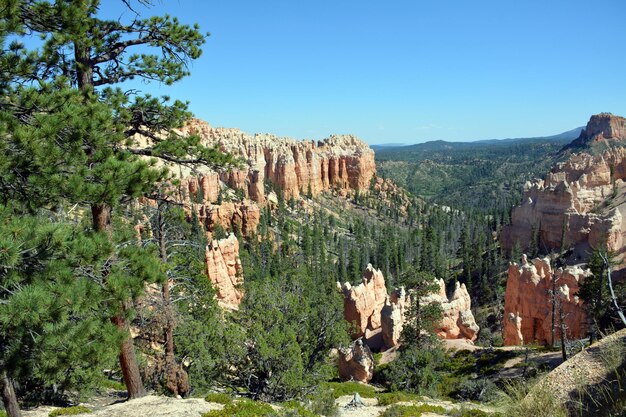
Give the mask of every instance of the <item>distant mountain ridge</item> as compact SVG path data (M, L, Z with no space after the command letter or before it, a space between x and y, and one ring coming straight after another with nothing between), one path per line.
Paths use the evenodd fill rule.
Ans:
M505 218L511 206L518 203L525 182L544 173L556 162L566 157L558 151L580 135L583 128L581 127L555 135L543 137L517 138L468 142L449 142L441 140L399 147L378 147L375 154L377 170L381 176L392 179L398 184L405 187L414 194L425 198L437 204L460 208L471 208L485 212L498 213Z
M586 128L582 126L554 135L540 137L518 138L490 139L486 139L464 142L456 141L434 140L410 145L397 143L382 144L370 145L376 151L391 148L395 150L405 149L416 150L433 151L451 149L466 149L482 145L508 145L513 143L550 141L559 142L568 142L578 138L582 131Z

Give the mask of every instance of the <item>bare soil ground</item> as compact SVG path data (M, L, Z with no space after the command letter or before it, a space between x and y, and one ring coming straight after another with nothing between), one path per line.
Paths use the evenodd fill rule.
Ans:
M88 414L80 414L85 416L120 417L168 417L172 416L181 417L198 417L203 413L217 409L222 409L223 405L207 402L201 398L178 399L174 398L152 395L129 401L116 402L107 405L103 405L86 403L85 406L92 408L93 412ZM43 406L35 409L23 412L24 417L48 417L48 413L58 407Z
M201 398L179 399L154 395L150 395L142 398L128 401L120 401L104 405L95 405L89 402L83 405L93 409L93 413L80 415L87 417L170 417L198 417L205 412L222 408L222 404L210 403ZM352 400L352 396L346 395L337 399L339 410L338 417L378 417L388 406L378 406L376 398L362 398L365 407L353 408L344 407ZM422 402L410 403L399 403L405 405L418 404L428 404L441 406L448 410L460 407L464 404L438 400L426 399ZM49 413L58 407L43 406L32 410L23 411L24 417L48 417ZM487 411L491 411L489 407L470 404L468 408L477 408ZM439 414L425 412L424 417L439 417Z

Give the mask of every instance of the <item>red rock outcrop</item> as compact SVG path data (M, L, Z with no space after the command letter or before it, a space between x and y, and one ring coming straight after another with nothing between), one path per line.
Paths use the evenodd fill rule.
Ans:
M205 256L207 275L213 286L216 292L216 296L220 305L229 309L237 309L243 297L243 293L240 287L243 281L242 274L242 267L239 255L239 244L237 239L233 233L229 237L218 240L213 240L206 248L206 252Z
M466 339L472 341L476 339L479 331L479 327L476 323L473 315L471 311L471 299L465 285L458 282L455 283L455 289L449 300L446 295L445 282L441 279L438 280L439 292L423 299L422 302L427 303L435 302L440 304L442 309L443 317L441 324L437 327L436 332L441 339Z
M572 142L571 147L577 147L586 146L597 142L609 140L626 140L626 118L614 115L610 113L600 113L591 117L586 127L581 133L578 139Z
M360 338L351 343L349 348L343 348L339 349L338 366L339 375L342 380L347 381L351 380L366 383L372 379L374 372L374 359L370 348Z
M562 306L568 339L579 339L586 336L588 329L588 320L581 301L578 297L579 285L591 272L577 267L560 268L553 271L548 258L542 259L536 258L529 263L524 255L520 266L514 263L509 266L505 299L504 322L504 345L516 345L535 342L546 344L552 344L552 299L551 294L553 286L558 299L557 306ZM558 327L559 320L557 311L556 323ZM560 336L557 328L555 332L556 337Z
M183 135L193 133L201 137L205 145L218 147L222 150L242 159L246 167L241 170L220 174L220 179L234 189L241 189L246 196L260 204L264 203L265 194L264 183L268 181L282 190L285 198L297 197L303 193L317 194L324 191L334 189L367 191L375 171L374 152L368 145L351 135L335 135L320 141L297 141L268 134L249 135L237 129L223 128L214 128L202 121L194 119L182 131Z
M379 329L381 325L381 318L380 314L387 297L387 292L384 277L381 271L376 269L369 263L363 275L362 283L358 285L354 286L347 282L342 285L337 283L338 288L343 292L344 298L344 316L345 320L352 324L351 333L353 339L357 339L364 336L367 330L373 331Z
M356 323L351 332L353 339L362 338L369 347L376 350L383 348L390 348L399 345L406 312L410 305L411 295L402 288L397 288L387 295L384 277L381 271L373 268L370 263L365 271L362 283L354 287L347 283L337 285L344 295L344 318L350 323ZM437 280L439 287L438 292L422 299L420 303L440 303L443 311L443 320L436 331L439 337L447 339L456 339L460 338L472 341L476 339L479 328L474 319L471 309L471 301L465 285L456 284L456 289L449 300L446 295L444 280Z

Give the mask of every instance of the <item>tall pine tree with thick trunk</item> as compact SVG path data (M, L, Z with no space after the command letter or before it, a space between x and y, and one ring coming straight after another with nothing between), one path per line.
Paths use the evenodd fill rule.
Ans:
M188 75L187 63L200 56L205 37L196 26L186 25L169 16L142 19L137 15L126 23L119 20L104 20L97 17L100 0L10 0L0 12L5 23L0 26L0 42L8 36L18 39L2 50L0 58L0 108L7 149L12 153L0 178L0 190L6 200L37 195L28 201L33 209L42 205L55 206L62 203L79 205L91 213L93 230L114 241L114 212L119 204L148 193L159 183L170 178L167 169L156 167L156 158L169 163L189 165L221 165L229 160L216 149L202 146L198 137L178 135L173 129L181 126L190 116L185 103L138 94L133 90L123 91L119 84L135 78L171 84ZM152 282L162 278L139 274L120 285L119 280L108 277L105 269L104 286L114 292L118 305L112 309L111 320L126 336L120 347L119 361L130 398L142 397L145 393L128 327L128 320L133 298L144 282ZM19 42L20 38L34 35L42 41L39 48L29 50ZM130 0L119 0L120 6L135 11ZM114 264L117 255L113 254L110 262Z

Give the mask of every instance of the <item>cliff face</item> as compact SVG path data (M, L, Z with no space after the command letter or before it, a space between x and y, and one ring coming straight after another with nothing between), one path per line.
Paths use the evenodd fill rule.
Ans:
M592 116L586 127L581 133L579 137L571 145L571 147L581 147L605 140L626 140L626 118L614 115L610 113L602 113Z
M568 339L578 339L586 337L588 326L588 320L581 301L578 297L579 285L585 278L591 275L589 270L583 270L578 267L570 267L563 269L552 270L548 259L535 259L529 262L524 255L520 266L514 263L509 266L505 299L504 322L504 345L516 345L535 342L546 344L552 344L552 300L551 293L554 287L556 304L555 311L555 338L559 338L560 309L562 309Z
M403 288L397 288L388 295L386 290L384 277L381 271L368 265L361 284L353 287L348 283L343 284L337 283L338 288L344 293L344 318L350 323L356 323L352 332L353 340L362 337L367 345L375 350L394 347L398 345L405 320L405 314L410 305L412 295ZM420 300L421 304L432 303L438 303L442 306L443 318L436 330L437 335L443 339L465 339L472 341L476 339L479 329L471 311L471 301L465 285L456 284L455 290L449 300L446 294L444 281L438 279L439 291Z
M606 243L608 250L621 252L625 241L625 233L622 215L623 203L619 197L626 178L626 148L613 147L596 156L585 153L575 154L567 161L556 165L546 176L544 180L535 180L525 185L522 203L512 210L511 224L503 229L502 244L505 250L510 250L517 244L525 251L533 240L533 232L538 233L538 241L542 250L559 249L584 244L596 248ZM593 123L595 116L582 134L597 135L603 132L623 132L617 128L599 128Z
M363 142L353 136L332 136L322 141L298 141L266 134L249 135L237 129L223 128L214 128L202 121L194 119L181 130L181 134L197 134L205 145L218 148L240 159L242 168L227 172L217 172L204 168L199 168L199 172L192 172L182 168L180 189L181 197L210 232L218 224L228 230L238 229L246 236L256 231L260 216L259 206L266 205L271 190L265 188L267 183L280 190L287 199L305 194L313 196L325 191L334 190L344 195L352 191L367 191L375 174L374 152Z
M232 234L227 238L218 240L214 240L207 246L205 255L207 276L213 285L219 304L223 307L230 309L237 309L243 297L243 293L239 286L243 283L242 272L242 267L239 255L239 244L237 238Z
M265 185L266 180L281 189L286 198L297 197L304 193L314 195L324 191L335 189L340 191L357 190L365 191L369 188L370 182L375 173L374 152L368 145L351 135L332 136L321 141L297 141L268 134L249 135L237 129L223 128L214 128L196 118L183 129L183 133L191 133L199 135L205 145L218 147L222 150L241 158L246 165L243 169L229 173L219 174L220 180L232 188L242 190L245 196L260 204L264 203L266 194Z

